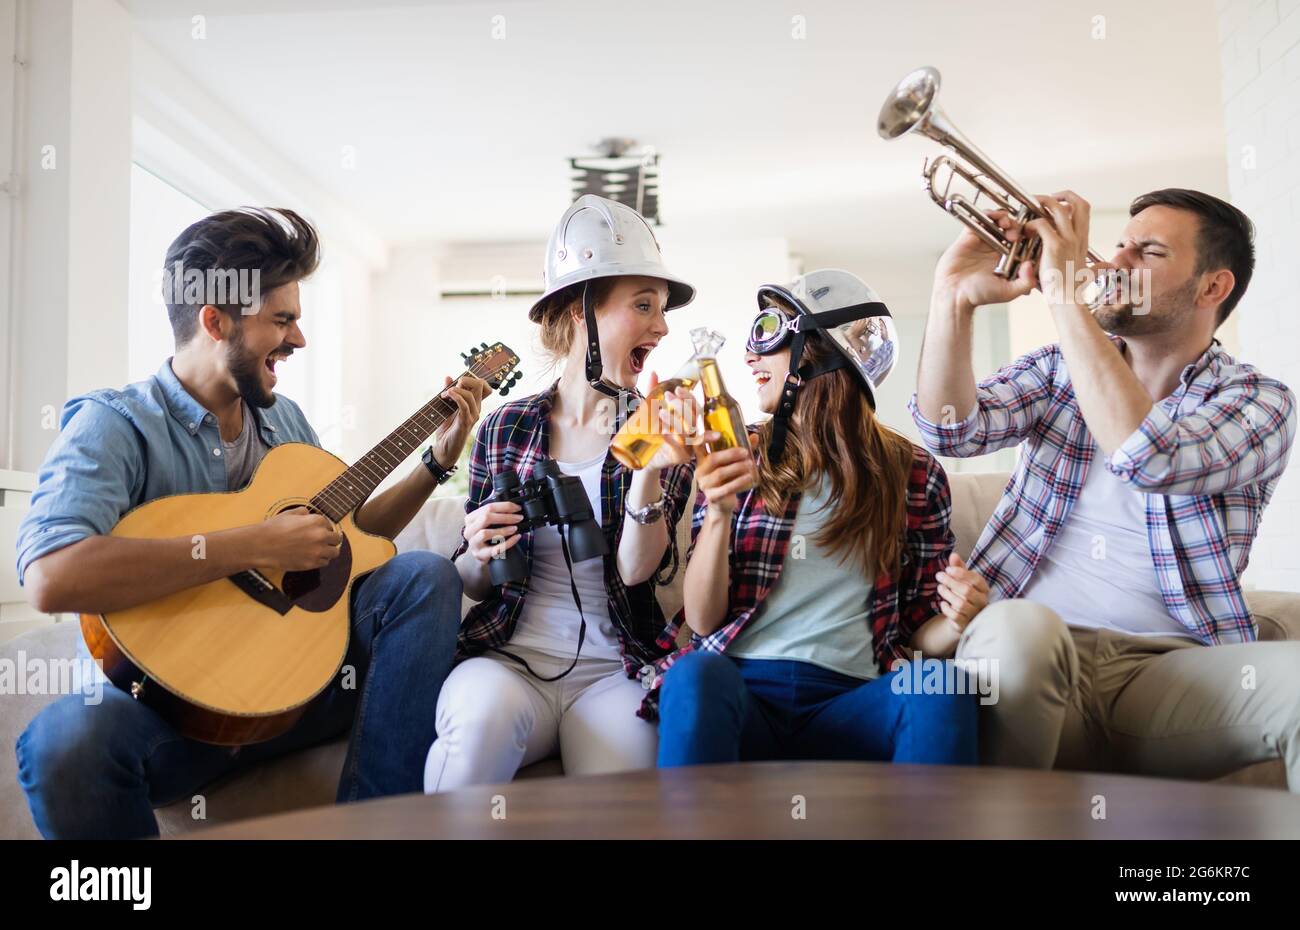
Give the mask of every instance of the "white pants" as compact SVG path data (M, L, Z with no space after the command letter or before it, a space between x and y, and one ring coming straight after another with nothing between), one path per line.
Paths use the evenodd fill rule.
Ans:
M560 753L566 775L584 775L655 767L657 748L657 726L635 715L646 693L638 681L627 678L620 660L581 659L570 674L555 682L540 682L511 659L492 653L463 661L451 673L442 687L436 710L437 738L427 754L423 791L431 794L476 784L511 781L519 768ZM563 671L573 661L523 648L508 650L524 658L538 674L549 677Z

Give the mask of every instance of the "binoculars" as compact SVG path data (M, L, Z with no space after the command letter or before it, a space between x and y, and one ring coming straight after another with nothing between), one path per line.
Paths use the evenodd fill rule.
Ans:
M520 506L523 519L516 527L519 533L548 525L569 528L566 537L572 561L579 562L605 555L609 550L601 527L595 520L590 501L580 478L562 473L554 459L548 458L537 463L529 480L521 482L516 469L508 468L493 476L493 500L514 502ZM526 569L524 558L517 544L500 556L489 561L489 572L492 585L524 581Z

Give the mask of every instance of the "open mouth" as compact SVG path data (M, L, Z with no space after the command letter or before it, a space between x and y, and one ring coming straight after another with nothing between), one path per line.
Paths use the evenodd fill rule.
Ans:
M288 358L291 353L280 351L276 351L267 356L263 364L270 374L273 385L278 379L275 369L277 363Z
M752 372L759 387L763 386L770 381L772 377L770 373L762 370L756 369Z
M644 364L649 353L654 348L654 344L646 344L637 347L632 350L629 356L631 366L634 372L639 373L643 370Z

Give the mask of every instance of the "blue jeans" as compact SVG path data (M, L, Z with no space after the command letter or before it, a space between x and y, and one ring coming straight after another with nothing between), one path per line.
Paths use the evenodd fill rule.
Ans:
M977 763L976 694L896 694L890 684L897 671L873 680L853 678L802 661L731 658L721 654L701 651L686 655L669 668L661 688L658 766L669 767L697 764L786 759L889 761L904 763L973 764Z
M131 838L158 835L153 808L184 798L214 780L262 761L337 737L351 729L351 739L338 790L339 803L420 790L426 753L435 736L435 712L440 689L452 666L460 617L462 581L448 559L423 550L400 554L352 586L351 635L345 663L356 670L355 680L346 690L337 680L312 703L294 728L273 740L237 748L216 746L184 738L152 710L111 685L105 686L100 704L87 704L82 694L66 695L43 709L17 740L18 780L26 794L35 825L45 838Z

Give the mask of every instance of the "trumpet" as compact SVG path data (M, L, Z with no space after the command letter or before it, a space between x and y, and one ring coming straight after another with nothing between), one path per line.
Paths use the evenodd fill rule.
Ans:
M940 74L934 67L924 67L907 74L884 101L878 119L878 132L883 139L892 140L915 131L952 150L959 158L942 155L923 162L923 186L934 202L970 228L988 245L1000 254L994 273L1005 279L1014 279L1022 262L1038 258L1042 244L1038 236L1023 236L1025 223L1045 215L1036 199L1002 171L957 129L935 102L940 86ZM981 197L1007 213L1023 235L1016 241L1009 240L996 221L988 217L980 203ZM951 189L958 178L969 184L973 194ZM1090 248L1087 261L1094 265L1105 260Z

